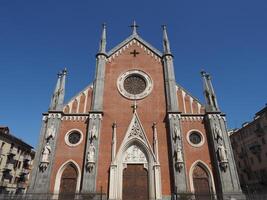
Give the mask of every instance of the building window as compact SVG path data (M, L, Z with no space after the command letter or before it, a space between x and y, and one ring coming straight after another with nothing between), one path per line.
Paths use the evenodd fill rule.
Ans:
M153 84L152 80L150 76L144 72L140 70L130 70L120 75L117 81L117 87L120 94L129 99L134 99L132 100L138 99L142 99L149 95L151 92L153 88Z
M196 132L192 132L189 137L190 142L192 142L194 144L199 144L201 142L201 138L200 134L199 134Z
M204 143L204 137L202 133L200 131L196 130L190 130L187 134L187 140L189 144L195 147L199 147L203 145Z
M69 146L76 146L80 144L83 138L83 135L81 131L76 129L72 129L74 130L70 130L65 136L65 143Z
M252 156L250 159L251 160L251 164L254 164L254 161Z
M262 144L266 144L265 138L263 136L262 140Z
M258 156L257 154L258 162L261 163L262 161L260 153Z

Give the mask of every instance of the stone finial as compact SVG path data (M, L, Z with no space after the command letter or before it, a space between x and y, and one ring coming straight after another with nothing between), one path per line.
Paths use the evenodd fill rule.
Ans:
M167 32L167 28L166 25L162 25L163 33L163 49L165 54L171 54L170 48L170 44L168 38Z
M130 26L132 29L132 33L133 35L137 35L137 28L140 26L137 25L135 20L134 20L132 25Z
M102 34L99 47L99 53L106 53L106 25L104 22L102 25Z

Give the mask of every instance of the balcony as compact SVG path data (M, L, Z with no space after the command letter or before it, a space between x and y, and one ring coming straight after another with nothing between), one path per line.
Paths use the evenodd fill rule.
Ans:
M257 154L261 152L261 145L257 143L256 143L254 144L253 144L249 146L249 150L254 154Z
M28 185L24 182L18 182L17 185L18 188L26 188L27 186Z
M260 137L264 135L264 133L265 133L263 128L261 127L263 126L258 125L256 129L255 128L255 132L259 138Z
M22 168L24 169L21 170L21 174L27 175L28 173L29 175L30 170L29 172L29 169Z
M25 162L32 160L31 156L28 154L24 156L24 161L27 161Z
M15 156L17 154L17 150L15 148L11 148L8 153L9 153L9 155Z
M3 182L0 182L0 187L7 187L9 183L5 181L1 181Z
M5 169L10 171L14 169L14 165L11 163L7 163L5 167Z

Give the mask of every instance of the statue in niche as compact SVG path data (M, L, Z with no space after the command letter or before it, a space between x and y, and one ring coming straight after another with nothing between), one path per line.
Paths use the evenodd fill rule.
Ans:
M45 137L48 142L50 139L50 138L53 139L55 138L55 134L56 130L54 124L53 124L47 129L46 136L47 137Z
M50 143L46 143L46 144L43 149L42 154L40 166L40 168L43 172L44 171L47 169L49 162L49 156L51 152L51 148L49 144Z
M181 133L179 127L176 125L175 124L173 135L174 140L179 139L180 141L181 137Z
M222 144L223 138L222 132L220 128L219 128L217 124L216 123L214 129L215 139L218 141L216 142Z
M97 134L97 130L95 124L94 124L92 128L89 132L90 138L93 139L97 139L98 135Z
M182 150L180 146L177 146L177 148L175 152L175 165L176 169L180 172L183 166L183 161Z
M94 146L91 142L88 149L87 159L87 163L86 165L89 172L91 172L93 170L95 163L95 151L96 151Z
M227 150L225 148L222 144L219 144L218 147L217 151L220 165L224 172L225 170L226 172L226 170L228 166Z

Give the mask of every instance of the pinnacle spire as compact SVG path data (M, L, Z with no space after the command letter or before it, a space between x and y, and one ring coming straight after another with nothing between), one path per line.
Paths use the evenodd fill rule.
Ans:
M59 110L63 108L64 99L65 89L65 80L67 72L66 68L63 68L65 69L61 71L56 75L58 76L56 86L53 94L52 97L49 110Z
M207 107L208 111L219 111L219 109L216 96L215 93L212 83L210 74L209 74L203 70L202 69L201 73L203 80L204 94L206 99Z
M140 26L137 25L135 20L134 20L132 25L130 26L132 29L132 33L133 35L137 35L137 28Z
M99 53L106 53L106 25L104 22L102 25L102 34L99 47Z
M166 25L162 25L163 33L163 45L164 53L167 54L171 54L170 48L170 44L168 38L167 32L167 28Z

